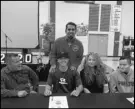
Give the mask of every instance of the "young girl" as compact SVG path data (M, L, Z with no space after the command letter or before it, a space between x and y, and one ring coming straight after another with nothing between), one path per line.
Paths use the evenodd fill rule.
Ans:
M108 82L107 77L106 78L105 72L105 68L103 63L98 55L98 54L92 52L88 54L82 62L80 66L81 67L81 71L80 74L84 87L84 92L87 93L103 93L104 91L104 87L106 83L107 86Z

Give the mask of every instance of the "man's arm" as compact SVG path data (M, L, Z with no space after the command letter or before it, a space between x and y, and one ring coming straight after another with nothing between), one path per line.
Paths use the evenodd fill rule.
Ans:
M56 48L57 43L56 45L57 41L56 43L57 40L56 40L53 45L51 50L50 53L49 58L50 56L50 62L51 66L56 65L56 52L57 46Z
M76 84L76 89L72 91L70 95L73 96L77 96L75 97L79 96L79 94L83 91L83 87L80 76L79 75L75 70L75 76L74 74L75 78L74 77Z
M77 69L77 71L80 75L80 73L84 68L85 58L84 56L80 64Z
M91 93L89 89L87 88L86 87L85 79L84 74L84 70L83 68L80 72L80 76L82 81L84 93ZM84 66L84 65L83 64L83 66Z
M30 67L26 66L29 72L30 79L33 87L33 89L35 92L38 88L38 85L39 79L37 75Z
M53 74L51 73L49 73L47 80L47 84L49 88L50 85L50 89L51 89L53 82Z
M51 95L52 93L52 81L53 79L52 78L53 74L51 73L49 73L46 86L45 87L44 95L47 96Z
M75 77L76 81L75 79L76 83L76 90L80 91L79 92L79 93L83 91L83 87L80 75L75 71L76 73L75 72Z
M6 89L5 85L6 86L5 84L7 78L8 79L8 77L4 77L7 75L1 75L1 97L13 97L17 96L18 92L18 90L10 90ZM7 80L8 81L10 82L11 81Z
M109 86L111 94L112 93L118 93L117 86L116 82L117 82L115 77L112 73L112 75L110 75Z

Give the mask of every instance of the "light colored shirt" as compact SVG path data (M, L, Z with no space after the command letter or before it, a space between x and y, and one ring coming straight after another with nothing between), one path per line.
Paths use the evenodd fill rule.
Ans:
M110 86L110 91L113 93L118 93L116 92L123 93L134 93L134 73L133 69L130 69L129 73L127 74L120 72L120 71L118 68L117 70L113 72L110 76L110 82L109 80Z

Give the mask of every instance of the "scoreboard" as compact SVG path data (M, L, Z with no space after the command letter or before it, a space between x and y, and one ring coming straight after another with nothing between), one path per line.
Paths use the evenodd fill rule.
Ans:
M17 53L20 58L20 63L26 63L27 64L32 63L32 54L27 54L23 55L22 53ZM1 53L1 64L5 64L5 61L6 53Z

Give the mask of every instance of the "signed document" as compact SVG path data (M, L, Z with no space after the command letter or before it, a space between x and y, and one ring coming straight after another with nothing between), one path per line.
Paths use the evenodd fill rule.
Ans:
M49 99L49 108L68 108L68 106L67 97L65 96L50 96Z
M132 98L127 98L127 100L131 102L133 105L134 103L134 97L130 97Z

